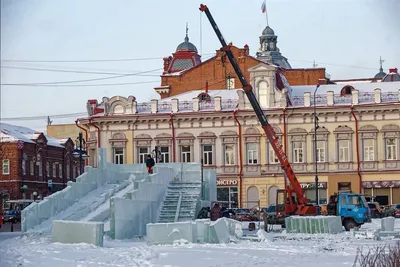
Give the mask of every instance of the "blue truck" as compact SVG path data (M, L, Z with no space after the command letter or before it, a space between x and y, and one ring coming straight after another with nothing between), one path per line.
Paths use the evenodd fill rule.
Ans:
M328 215L333 215L342 217L342 224L347 232L348 231L353 228L358 227L367 222L371 222L371 215L369 207L364 195L360 194L350 193L339 193L339 194L331 196L330 201L327 206L327 211Z

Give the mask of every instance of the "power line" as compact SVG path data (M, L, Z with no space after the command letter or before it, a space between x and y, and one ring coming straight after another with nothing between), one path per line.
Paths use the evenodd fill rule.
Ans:
M338 64L332 63L320 62L313 60L315 61L311 61L301 60L292 59L289 61L296 62L301 62L310 63L318 65L324 65L333 66L346 67L357 68L364 69L375 70L378 68L364 67L365 66L350 65Z
M46 119L49 117L53 119L55 118L59 119L62 118L66 118L82 116L87 115L87 112L80 112L78 113L73 113L61 114L53 115L37 116L19 117L1 118L1 121L16 121L25 120L23 121L30 120L39 120Z
M1 61L8 62L27 62L48 63L71 63L100 62L112 62L133 61L154 60L164 59L163 58L165 57L149 57L145 58L131 58L111 59L105 59L85 60L16 60L6 59ZM205 54L202 55L209 55L214 54L216 53L209 53Z
M116 83L96 84L3 84L1 85L14 86L33 87L87 87L106 86L117 86L141 84L157 83L161 82L158 80L154 80L152 81L132 82L120 83Z
M110 75L127 75L131 73L126 73L106 72L99 72L89 71L73 70L57 69L43 68L15 66L1 66L1 68L9 68L13 69L30 70L41 71L56 72L60 72L86 74L91 74ZM154 74L137 74L134 76L147 76L160 77L160 75ZM159 70L158 68L157 71Z
M152 70L135 73L126 74L113 76L109 77L97 78L81 80L65 81L48 82L44 83L27 83L15 84L17 83L1 84L2 85L12 86L37 85L48 85L65 84L72 83L87 82L103 80L113 79L131 76L134 76L140 74L151 72L158 70L162 70L162 68L160 68L158 69Z

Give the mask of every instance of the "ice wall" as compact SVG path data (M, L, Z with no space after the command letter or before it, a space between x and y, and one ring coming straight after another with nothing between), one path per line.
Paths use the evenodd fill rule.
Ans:
M99 222L80 222L70 221L54 220L52 230L52 242L67 243L69 244L74 243L85 243L92 244L98 246L103 246L104 224Z
M312 234L323 233L327 233L332 234L342 232L343 230L342 224L340 216L291 216L286 218L285 219L285 224L287 233L305 233Z
M165 195L165 193L170 182L174 180L174 173L171 168L163 167L158 168L158 173L155 173L140 181L137 181L137 190L133 191L129 199L115 198L111 198L110 217L110 228L109 237L117 239L127 239L146 235L146 223L153 223L157 221L160 207Z
M160 223L151 223L147 224L147 234L146 239L149 244L169 244L182 239L192 243L226 243L232 241L236 241L243 235L241 222L226 218L222 218L212 222L208 219L197 220L188 222Z

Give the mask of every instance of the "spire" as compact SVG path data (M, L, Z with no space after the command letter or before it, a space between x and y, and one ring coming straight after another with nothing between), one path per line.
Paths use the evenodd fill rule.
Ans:
M186 21L186 33L185 42L188 42L189 41L188 32L188 24Z
M380 55L380 72L384 72L383 71L382 63L386 60L382 60L382 58Z

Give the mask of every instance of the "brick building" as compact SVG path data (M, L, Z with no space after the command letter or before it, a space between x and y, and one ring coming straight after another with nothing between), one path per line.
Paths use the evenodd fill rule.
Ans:
M74 148L74 142L70 139L64 139L60 140L45 135L28 128L11 125L2 123L0 136L1 151L0 190L4 199L41 199L56 191L63 189L68 181L76 178L79 172L79 168L77 163L73 156Z
M175 52L171 56L164 58L164 70L161 76L161 86L155 87L155 91L163 98L170 97L190 91L202 89L207 89L211 90L224 88L227 89L237 89L242 87L224 51L217 50L215 55L202 63L201 57L198 53L196 46L189 41L187 32L183 43L179 44ZM251 56L249 46L245 44L243 48L239 48L230 44L234 56L242 70L247 80L250 80L250 69L262 63L266 63L277 68L284 74L290 85L294 86L299 85L315 85L319 83L327 83L325 76L325 68L299 69L293 69L286 58L282 56L277 45L277 37L271 28L268 25L260 37L260 47L255 57Z

